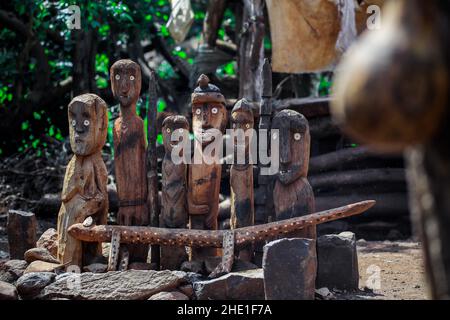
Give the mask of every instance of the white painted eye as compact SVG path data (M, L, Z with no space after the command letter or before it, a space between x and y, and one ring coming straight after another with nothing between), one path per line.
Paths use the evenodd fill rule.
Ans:
M71 124L74 128L76 125L76 120L72 120L71 123Z
M245 126L246 129L249 129L250 128L250 124L248 122Z
M120 75L118 74L116 74L115 77L116 80L120 80Z
M218 110L215 106L213 109L212 107L212 112L213 114L217 114Z
M299 133L295 133L294 135L294 139L297 141L299 141L301 138L301 134Z
M168 133L172 132L171 131L170 128L167 128L166 131Z
M273 133L272 135L272 139L275 140L279 137L278 136L277 133Z
M195 112L196 115L200 115L201 111L200 109L196 109Z
M130 77L131 82L132 81L136 80L135 79L135 78L132 74Z
M83 126L89 126L90 125L90 121L88 120L84 120L83 124L85 125Z
M179 131L181 134L185 131L184 130L183 128L180 128Z

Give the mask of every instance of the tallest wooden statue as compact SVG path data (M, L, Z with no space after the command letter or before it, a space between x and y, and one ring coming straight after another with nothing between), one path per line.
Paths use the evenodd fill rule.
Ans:
M136 104L139 98L141 87L141 71L138 64L130 60L119 60L112 65L110 72L112 89L114 96L120 103L120 115L114 124L114 154L115 174L119 201L118 224L132 226L145 226L149 224L149 215L147 203L146 158L146 144L143 121L136 113ZM148 251L148 245L134 245L128 247L131 262L146 262Z

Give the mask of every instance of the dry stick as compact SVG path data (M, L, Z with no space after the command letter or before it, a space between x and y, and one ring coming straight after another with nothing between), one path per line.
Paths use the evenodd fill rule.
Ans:
M74 224L68 230L70 235L79 240L89 242L110 242L113 231L119 231L121 235L120 242L125 243L158 244L179 246L210 247L222 247L224 233L228 230L202 230L180 229L171 229L150 227L118 226L102 225L90 227L85 227L81 224ZM263 241L272 238L311 226L355 215L360 214L374 206L376 202L372 200L368 200L360 202L295 218L259 225L235 229L234 232L236 245L243 245L250 242L254 242Z

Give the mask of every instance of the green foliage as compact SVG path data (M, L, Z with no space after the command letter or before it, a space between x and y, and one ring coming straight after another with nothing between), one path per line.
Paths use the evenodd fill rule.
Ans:
M321 74L320 76L319 89L318 87L319 95L320 96L328 96L330 95L330 91L332 84L331 75L325 74Z

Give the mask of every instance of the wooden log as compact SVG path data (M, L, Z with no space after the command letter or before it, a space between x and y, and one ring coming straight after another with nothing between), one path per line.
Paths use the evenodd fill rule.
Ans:
M392 158L385 155L381 155L370 151L367 147L362 146L358 147L341 149L333 152L310 158L309 172L310 174L317 173L337 168L344 163L353 163L361 161L372 157L387 158Z
M121 243L139 243L158 244L178 246L183 245L198 247L221 247L225 230L220 230L167 229L163 228L121 226L101 225L90 227L85 227L81 224L74 224L69 229L69 233L78 240L89 242L110 242L113 231L119 231L121 235ZM335 220L360 214L374 206L376 202L372 200L368 200L340 207L290 219L278 221L270 223L241 228L234 229L236 245L243 245L249 243L262 241L287 234L291 232Z
M308 119L317 117L330 116L330 110L329 105L331 98L327 97L325 98L295 98L279 100L274 100L273 105L274 110L279 111L285 109L290 109L298 112L304 115Z
M24 253L28 250L35 247L36 243L36 237L37 221L34 213L22 211L14 210L8 210L8 216L7 225L9 249L10 255L10 259L17 259L24 260Z
M348 202L356 202L368 198L373 199L378 203L363 217L368 218L375 218L388 217L404 215L408 215L409 211L406 193L390 193L386 194L372 194L368 195L364 194L354 194L342 196L318 196L315 198L316 210L325 210L339 206Z
M401 168L394 169L390 168L378 168L374 169L353 170L343 171L335 171L309 176L308 178L313 188L339 188L343 186L361 186L378 183L406 183L405 170Z

